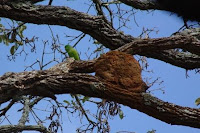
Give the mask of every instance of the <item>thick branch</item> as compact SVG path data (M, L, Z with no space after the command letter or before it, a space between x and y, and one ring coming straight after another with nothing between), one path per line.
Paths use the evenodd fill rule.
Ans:
M142 0L143 1L139 0L118 0L120 1L127 5L128 5L137 9L143 10L156 9L160 9L160 7L156 4L158 3L151 1L153 0L144 0L146 1Z
M28 4L28 5L21 3L22 4L10 3L5 3L0 0L0 17L4 17L21 21L26 22L37 24L46 24L66 26L70 28L78 30L88 34L110 49L116 49L124 45L133 41L141 41L141 40L122 34L116 30L100 16L99 17L93 16L73 10L67 7L50 6L32 5ZM188 67L189 62L193 62L194 66L199 66L199 62L195 62L196 58L191 56L187 59L187 53L179 58L182 54L174 53L178 55L166 56L165 57L166 53L162 51L157 51L158 55L147 51L150 49L145 49L141 54L140 50L133 52L136 54L142 55L161 60L173 64L171 65L181 66L179 67L194 69L194 67ZM199 53L198 49L189 48L190 44L187 48L192 53ZM170 40L174 38L168 38L165 41L166 44L172 44ZM186 56L187 60L182 61ZM172 51L168 51L169 54ZM166 58L160 58L160 56ZM149 45L151 43L146 43ZM176 65L181 64L183 65Z
M180 16L182 16L184 20L187 20L200 21L200 17L198 11L199 13L199 6L198 6L200 3L198 0L184 1L179 0L181 1L175 0L177 1L171 0L119 0L122 2L128 5L137 9L143 10L156 9L161 10L168 11L176 13Z
M47 127L37 125L33 126L33 125L24 126L16 125L7 125L3 126L0 126L0 132L3 133L11 133L15 132L28 131L34 131L32 130L37 131L44 133L50 133L52 132L48 131L49 130L45 128Z
M191 36L181 36L179 35L177 36L168 37L166 38L150 39L136 40L121 47L117 49L117 50L131 54L137 54L161 60L174 65L180 67L184 68L188 70L191 69L200 68L200 56L197 55L200 55L200 41ZM181 52L169 49L179 48L192 53ZM159 52L163 50L162 54Z
M187 108L164 102L148 94L144 93L137 93L116 87L111 84L101 81L96 77L90 75L77 73L65 73L56 69L52 69L44 71L39 71L16 73L10 73L0 77L0 103L3 103L13 98L13 97L17 97L23 95L33 95L53 97L54 94L65 94L69 93L74 94L81 94L87 96L101 98L111 100L138 110L147 114L153 117L168 123L178 125L183 125L198 128L200 128L200 110L198 109Z
M173 51L163 51L163 54L161 54L158 52L154 52L152 56L152 53L146 53L145 56L149 57L154 58L154 57L158 59L174 65L179 67L184 68L187 70L191 70L196 68L200 68L200 57L196 55L192 54L187 54L184 52L178 52L178 54Z
M104 20L102 16L93 16L73 10L67 7L55 6L28 5L24 4L7 3L7 4L0 2L0 17L4 17L20 21L37 24L42 24L57 25L66 26L70 28L78 30L90 35L91 36L96 39L107 47L113 49L116 47L122 46L124 44L129 42L134 39L133 37L124 35L119 33L119 32L112 28L112 26Z
M199 55L200 55L200 41L192 37L186 36L173 36L171 37L162 38L154 39L146 39L136 40L121 47L117 50L122 51L131 54L141 54L145 55L145 53L155 52L159 52L164 50L168 50L172 49L179 48L183 49L184 51L188 51L194 54Z

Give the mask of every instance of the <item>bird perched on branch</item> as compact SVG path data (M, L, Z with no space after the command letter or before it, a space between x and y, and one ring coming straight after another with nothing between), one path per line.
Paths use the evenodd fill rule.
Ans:
M71 46L69 44L65 46L65 49L69 56L70 57L74 58L76 60L80 60L79 54L78 54L77 50L76 50Z

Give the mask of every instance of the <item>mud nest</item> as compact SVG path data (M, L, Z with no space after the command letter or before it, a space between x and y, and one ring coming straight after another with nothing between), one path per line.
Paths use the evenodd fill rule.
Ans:
M94 67L95 69L96 74L94 75L107 82L108 82L113 85L121 88L136 92L144 92L146 91L148 87L147 86L143 81L141 75L141 68L138 62L138 61L135 60L132 55L126 54L122 52L116 51L111 51L101 56L96 62Z

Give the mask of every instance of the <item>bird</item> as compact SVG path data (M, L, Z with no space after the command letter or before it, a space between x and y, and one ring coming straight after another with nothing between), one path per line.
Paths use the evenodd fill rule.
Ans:
M69 56L70 57L74 58L76 60L80 60L80 57L76 49L74 49L71 45L67 44L65 47L65 49Z
M80 60L80 57L76 49L74 49L71 45L67 44L66 46L65 44L65 49L69 56L70 57L75 59L76 60ZM75 94L71 94L72 99L74 97L80 107L81 107L81 104L79 97L78 96L80 95ZM82 108L81 109L81 111L84 111ZM85 95L84 99L86 97Z

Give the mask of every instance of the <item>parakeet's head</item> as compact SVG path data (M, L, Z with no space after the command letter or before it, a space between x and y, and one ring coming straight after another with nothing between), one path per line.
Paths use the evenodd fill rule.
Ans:
M67 45L66 44L65 49L67 52L72 48L72 46L68 45Z

